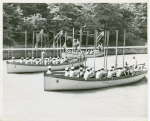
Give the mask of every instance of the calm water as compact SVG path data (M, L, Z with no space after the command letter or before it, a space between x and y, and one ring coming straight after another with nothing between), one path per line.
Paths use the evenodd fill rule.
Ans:
M75 91L57 91L59 92L44 91L43 84L43 73L19 74L7 74L7 70L6 61L3 61L4 65L3 84L3 114L4 118L11 121L13 120L18 121L23 120L27 121L28 120L57 120L55 119L64 120L69 120L67 121L74 120L101 120L99 119L107 120L108 118L113 119L120 120L123 118L129 119L127 118L135 119L139 118L146 119L148 115L147 95L148 83L147 77L136 83L128 85L99 89L95 90ZM148 55L135 55L139 63L146 63L146 66L148 66ZM115 56L108 56L108 68L115 64ZM103 67L103 57L99 57L101 58L96 58L96 67ZM94 59L90 58L86 61L88 66L94 66ZM130 63L133 55L125 55L125 61ZM118 65L122 66L122 56L118 56Z

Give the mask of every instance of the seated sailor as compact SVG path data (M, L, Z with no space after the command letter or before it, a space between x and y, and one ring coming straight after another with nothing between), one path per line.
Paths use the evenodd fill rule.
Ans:
M94 68L90 67L90 77L94 77Z
M56 64L56 59L54 58L53 57L52 64Z
M49 64L52 64L52 59L53 58L49 57Z
M10 62L16 62L14 61L15 57L12 57L12 61Z
M48 71L45 73L50 74L52 73L51 70L52 67L50 66L48 66Z
M113 72L111 68L108 72L107 78L112 78L113 80Z
M42 65L43 63L43 62L42 58L39 58L39 64Z
M67 66L65 69L65 76L69 77L67 76L71 75L69 73L69 68Z
M64 58L61 58L60 63L61 64L65 63L64 62Z
M70 75L69 76L71 77L75 77L75 73L77 72L74 71L74 67L71 67Z
M24 58L22 56L20 62L21 63L25 62L24 61Z
M116 72L116 76L119 77L125 76L124 75L123 71L121 67L119 67Z
M35 63L37 64L35 65L39 65L39 58L37 58Z
M90 69L88 67L87 70L84 74L84 79L87 80L90 76Z
M48 64L48 59L46 57L44 60L44 65L47 66Z
M100 79L100 81L103 76L103 69L98 69L96 75L96 79Z
M80 78L84 77L84 75L83 68L81 66L80 69L77 75L78 79L80 76Z
M25 64L29 64L29 58L27 56L25 63Z
M31 64L34 64L35 62L34 57L32 57Z
M56 62L56 64L60 64L60 60L59 57L57 57Z

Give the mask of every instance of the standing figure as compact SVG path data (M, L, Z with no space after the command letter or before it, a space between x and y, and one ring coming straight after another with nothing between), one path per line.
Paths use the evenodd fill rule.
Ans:
M41 55L42 63L44 63L45 54L45 50L43 48Z
M98 43L98 49L100 53L101 51L101 43L102 42Z
M63 47L64 52L66 52L66 46L67 48L66 43L65 44L64 42Z

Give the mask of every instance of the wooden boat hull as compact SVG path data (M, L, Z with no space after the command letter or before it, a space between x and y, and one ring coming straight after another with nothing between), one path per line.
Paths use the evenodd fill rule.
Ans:
M66 55L67 57L68 58L72 58L72 53L66 53L68 54L62 53L62 57L65 58ZM94 58L94 54L88 54L87 53L86 58ZM95 54L95 57L100 57L104 55L104 53L99 53ZM80 57L80 55L78 54L73 54L73 57Z
M44 74L44 89L45 91L52 90L76 90L91 89L95 89L107 87L121 85L128 84L139 81L141 79L146 76L146 72L139 75L134 76L130 76L129 78L111 79L107 81L106 80L104 81L100 80L96 81L90 80L86 81L82 80L83 81L79 80L79 81L77 80L65 79L49 76L45 76Z
M21 64L17 64L11 63L7 61L7 73L21 73L36 72L43 72L48 70L47 66L43 66L39 65L41 66L35 65L33 65L29 64L31 65ZM60 65L52 66L52 69L50 70L54 71L63 70L67 67L71 67L72 65L72 64L66 64L64 65ZM86 61L81 61L83 62L78 63L80 62L74 63L73 63L73 66L76 68L80 66L83 66L85 62Z

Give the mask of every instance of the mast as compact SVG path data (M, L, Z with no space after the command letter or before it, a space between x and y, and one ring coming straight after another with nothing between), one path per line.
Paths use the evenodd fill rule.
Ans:
M106 40L106 36L107 32L106 34L107 31L105 29L104 33L104 37L105 35L104 40L104 70L105 68L105 58L106 52L105 52Z
M36 43L37 43L35 47L37 48L35 48L36 50L36 57L37 59L38 48L37 50L38 46L38 42L37 44L38 38L38 33L36 33Z
M32 49L32 56L33 58L33 54L34 42L34 30L33 32L33 38Z
M95 31L94 44L94 76L95 74L95 60L96 48L97 37L98 31L96 29Z
M125 47L126 35L126 29L124 29L124 42L123 55L123 68L124 66L124 59L125 51Z
M73 50L74 38L74 27L73 29L73 34L72 47L72 67L73 65Z
M79 62L79 66L80 68L80 63L81 55L81 51L82 39L82 28L80 28L80 57Z
M86 44L86 49L85 60L87 56L87 49L89 36L89 31L87 31ZM85 69L86 67L86 59L85 61Z
M61 56L61 33L60 35L60 58Z
M114 30L116 31L116 56L115 65L115 69L117 69L117 52L118 40L118 30Z
M42 53L42 48L43 36L43 30L42 28L41 39L41 51Z
M55 34L54 32L54 36L53 45L53 58L55 55Z
M106 59L106 72L107 70L107 59L108 51L109 39L109 31L107 31L107 46Z
M58 41L59 37L57 37L57 58L58 56Z
M27 42L27 31L25 31L25 57L26 59L26 54Z
M67 32L65 30L65 58L66 56L66 40Z

